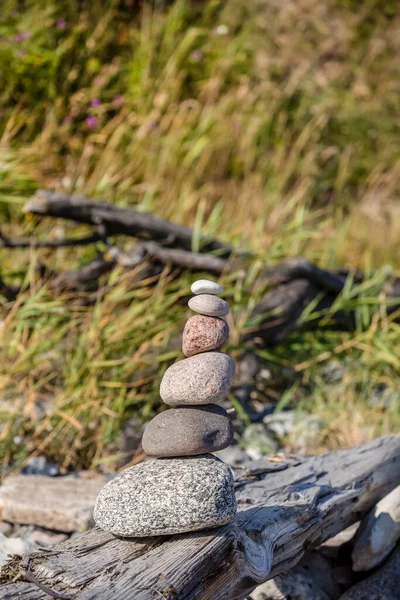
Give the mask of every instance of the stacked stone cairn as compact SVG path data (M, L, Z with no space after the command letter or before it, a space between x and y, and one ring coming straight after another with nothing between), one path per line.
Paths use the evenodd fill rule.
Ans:
M124 470L107 484L100 493L95 506L94 519L99 527L117 536L126 537L139 537L175 534L221 526L233 520L237 511L231 469L211 453L221 450L232 443L233 430L227 411L218 404L228 393L236 366L232 357L219 351L229 336L229 326L223 318L229 311L228 304L218 296L224 291L217 283L207 280L198 280L191 287L194 296L189 300L189 307L198 314L188 319L183 334L183 352L186 357L168 368L161 381L160 394L164 402L172 407L156 416L146 427L142 442L145 453L154 458Z

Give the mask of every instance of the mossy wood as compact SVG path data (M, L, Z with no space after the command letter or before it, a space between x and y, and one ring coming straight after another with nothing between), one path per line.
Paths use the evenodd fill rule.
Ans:
M360 447L312 457L266 457L237 472L236 488L239 512L234 523L221 528L198 533L133 540L118 539L96 528L48 550L21 557L14 557L1 571L0 599L47 600L51 598L87 600L148 600L158 598L182 600L242 600L261 582L291 569L305 553L357 521L400 482L400 436L387 436Z

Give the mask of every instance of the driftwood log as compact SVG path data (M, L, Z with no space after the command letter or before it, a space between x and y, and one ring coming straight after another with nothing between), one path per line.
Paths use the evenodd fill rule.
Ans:
M298 321L304 310L311 302L316 302L313 311L313 318L309 320L307 327L314 328L326 320L326 326L348 330L352 330L356 324L356 316L354 310L331 309L339 295L343 290L349 277L355 285L364 282L364 276L362 272L356 269L343 269L330 270L322 269L301 258L293 258L272 267L263 274L262 279L267 283L267 289L260 301L254 307L252 317L260 317L258 326L243 334L243 340L258 338L266 345L273 345L282 341L297 325ZM398 310L400 306L400 278L388 279L376 293L376 299L387 303L386 310L388 314ZM329 311L329 318L325 317Z
M37 215L68 219L87 224L104 227L109 235L122 234L145 240L159 241L168 246L191 250L193 241L193 231L188 227L170 222L154 215L120 207L112 203L100 201L95 201L83 196L63 194L46 190L40 190L25 206L24 211L33 213ZM217 251L221 254L230 255L233 249L231 245L205 236L201 236L200 244L203 251Z
M51 598L87 600L147 600L159 598L174 600L242 600L259 584L290 569L310 550L318 546L368 513L378 501L400 483L400 436L388 436L360 447L312 457L272 457L253 462L250 467L236 471L238 514L234 523L219 529L183 535L132 540L118 539L96 528L48 550L21 557L15 556L0 571L0 599L47 600Z
M81 238L58 240L30 240L25 238L13 240L0 231L0 244L7 248L45 247L52 248L103 242L107 249L82 268L61 273L53 273L43 267L44 277L55 294L67 291L89 293L83 302L88 303L97 301L96 291L99 279L117 265L132 269L143 266L141 272L136 274L135 279L156 279L166 264L178 273L184 269L209 273L217 277L227 271L239 278L243 278L251 254L235 249L224 241L200 235L198 252L193 251L194 231L188 228L150 214L143 213L127 208L121 208L112 203L101 201L93 201L85 197L57 193L47 190L39 190L25 205L24 210L40 217L62 218L92 225L95 229L91 235ZM255 305L251 318L257 325L248 327L243 333L241 341L258 340L266 346L282 342L297 325L304 310L310 303L314 303L313 317L308 320L307 327L312 328L322 323L326 326L352 330L356 324L356 310L331 309L350 277L354 285L364 282L364 274L356 269L323 270L303 259L294 258L274 266L266 271L254 284L265 286L266 290L260 301ZM374 293L378 301L386 304L387 314L400 309L400 278L392 278L388 277ZM110 238L115 234L138 238L137 242L129 249L123 251L115 246L110 246ZM0 292L9 303L16 299L20 291L19 287L10 285L0 277ZM98 288L100 293L108 291L103 287Z

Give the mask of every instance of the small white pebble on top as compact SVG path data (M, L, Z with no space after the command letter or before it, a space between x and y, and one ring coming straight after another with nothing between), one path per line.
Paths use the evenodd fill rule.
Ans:
M192 293L197 295L200 294L204 294L219 295L223 292L223 288L217 283L213 281L204 279L202 280L198 280L193 283L191 287Z

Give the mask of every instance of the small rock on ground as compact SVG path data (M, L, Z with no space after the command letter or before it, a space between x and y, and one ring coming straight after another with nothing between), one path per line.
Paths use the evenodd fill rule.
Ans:
M340 596L340 590L334 581L332 573L332 564L327 559L315 552L311 552L305 556L303 560L293 568L285 573L270 580L260 586L250 595L249 600L338 600Z
M64 533L59 533L37 528L36 527L29 537L28 540L37 544L40 546L47 546L49 547L67 540L69 536Z
M231 467L235 467L249 463L252 460L245 450L238 447L239 446L231 445L230 446L220 451L214 453L215 455Z
M0 521L0 534L7 535L11 533L12 533L13 528L12 524L9 523L4 521Z
M290 445L294 451L299 451L303 452L313 443L323 427L322 421L315 416L305 413L300 413L294 410L288 410L265 416L263 421L267 428L279 438L289 437Z
M354 548L352 555L354 571L368 571L382 563L384 559L388 556L400 539L400 486L398 486L380 501L376 505L370 514L363 520L357 533Z
M244 446L248 455L254 460L257 460L266 454L272 453L278 451L279 445L275 438L268 429L264 423L252 423L246 427L242 437L241 442Z
M37 551L39 549L39 545L31 541L20 538L9 538L0 533L0 566L4 564L8 561L10 557L9 555L17 554L20 555Z
M37 525L52 530L65 532L84 531L92 525L92 514L96 498L105 481L105 477L86 478L84 472L78 477L74 476L58 477L49 477L41 475L13 475L5 478L0 488L0 519L13 523Z
M360 524L361 523L357 522L347 528L331 538L327 539L320 547L319 545L318 551L328 558L336 559L341 550L352 541L355 535Z
M47 460L45 456L42 455L31 458L21 472L22 474L31 475L44 475L54 477L60 474L57 465Z
M400 600L400 543L384 564L380 567L371 575L348 590L339 600Z

